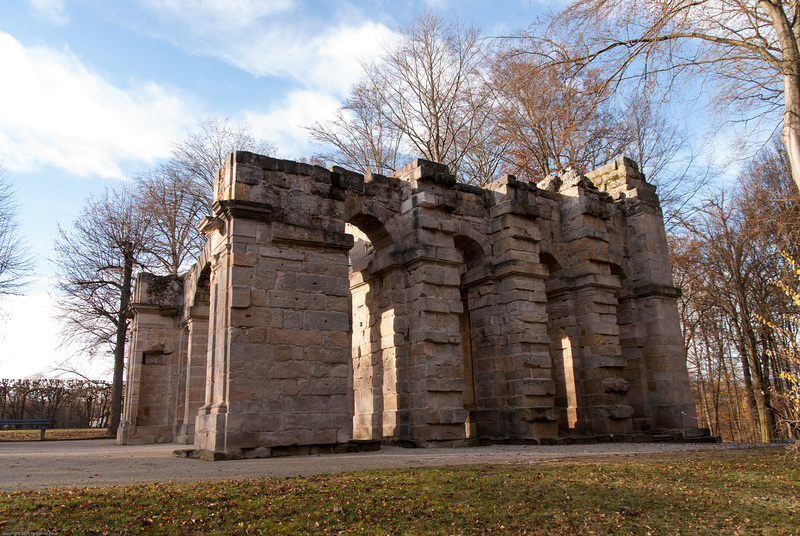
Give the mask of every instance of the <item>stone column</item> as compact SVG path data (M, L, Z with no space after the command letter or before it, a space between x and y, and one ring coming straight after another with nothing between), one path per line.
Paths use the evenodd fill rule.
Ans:
M576 277L571 290L577 315L576 320L580 330L578 345L581 350L581 372L580 379L582 396L579 400L580 412L587 417L585 431L595 434L619 434L631 432L633 409L628 404L627 393L630 385L624 376L626 361L620 346L616 312L619 277L608 274L593 273ZM604 267L600 264L595 270L601 271Z
M185 324L187 335L187 353L185 391L183 413L183 423L176 439L176 443L189 444L194 443L195 425L196 418L200 409L205 404L205 393L207 365L206 361L208 350L209 309L208 305L195 305L190 308ZM207 288L202 290L208 292Z
M174 392L175 394L174 399L173 441L177 443L185 443L184 431L185 429L185 418L186 392L188 376L187 366L188 358L188 329L184 323L181 327L181 335L179 345L179 350L173 358L173 363L175 380Z
M501 371L506 394L506 409L501 434L510 438L536 441L557 436L557 414L554 407L555 384L553 380L547 328L547 302L544 280L549 272L539 261L539 244L541 237L537 222L539 211L535 187L519 182L512 176L506 176L488 186L494 191L494 205L490 210L491 222L489 228L490 238L494 251L494 283L497 305L495 309L500 344L498 370Z
M466 424L468 413L464 406L464 382L459 318L463 310L460 291L460 267L463 260L454 247L453 228L442 224L445 216L456 208L455 177L449 174L446 166L418 159L393 175L407 182L401 210L406 224L404 242L406 248L399 256L407 274L405 297L407 316L409 364L408 403L410 439L419 445L438 444L462 444L466 437Z
M459 289L460 275L456 266L421 260L409 266L409 283L407 308L409 312L410 386L411 439L424 445L429 442L452 441L461 442L466 437L465 426L467 415L463 400L464 382L462 368L459 316L463 309Z
M469 408L472 418L470 424L474 429L476 439L503 438L506 397L504 372L498 367L501 360L503 333L495 314L497 306L497 296L492 267L488 264L465 273L462 277L462 293L466 293L466 306L469 312L469 332L472 341L462 341L462 345L471 343L472 375L475 396L474 408Z
M695 408L691 396L685 353L676 302L681 292L674 287L662 213L654 186L646 182L635 163L627 158L621 157L588 175L600 189L609 193L623 208L630 254L631 274L625 290L627 303L626 308L635 318L636 327L631 330L624 345L634 368L628 372L636 398L636 413L643 418L643 425L657 429L697 429Z
M227 335L228 316L227 311L227 286L221 273L219 253L213 257L210 269L210 300L208 328L204 404L199 409L195 421L195 436L194 443L198 448L211 451L225 452L225 438L227 406L225 387L227 383L226 373L228 360ZM208 240L212 245L220 240L212 235Z
M620 277L611 273L613 258L609 249L610 238L607 223L616 209L611 199L602 195L588 179L573 172L562 177L562 183L559 189L561 196L562 237L569 265L565 271L575 317L579 332L577 347L572 347L580 361L580 374L575 374L581 396L578 400L578 413L586 417L586 422L576 425L590 434L618 434L631 432L633 410L627 400L628 382L624 376L626 361L620 345L617 312Z
M198 448L231 456L267 456L275 449L295 451L314 446L346 443L351 437L350 306L347 253L353 244L352 236L344 234L344 193L333 184L330 172L321 168L239 152L232 154L216 181L215 218L206 222L204 229L209 235L211 264L208 357L206 404L200 409L195 437Z
M137 276L132 304L134 315L128 352L125 401L121 423L117 437L118 444L138 444L172 442L173 437L177 395L176 388L179 382L178 359L181 353L181 329L178 323L178 314L181 298L181 283L174 277L158 277L151 274L142 273Z

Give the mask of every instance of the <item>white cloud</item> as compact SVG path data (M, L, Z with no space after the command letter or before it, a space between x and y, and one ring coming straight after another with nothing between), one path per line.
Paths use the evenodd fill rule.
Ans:
M57 26L63 26L69 23L69 18L65 11L63 0L28 0L29 7L35 15Z
M339 101L332 96L322 93L310 91L299 91L287 95L286 99L275 105L273 109L264 113L250 113L243 118L251 127L254 134L259 137L276 143L280 150L279 157L292 159L312 156L315 147L308 140L308 132L305 128L312 126L315 122L330 117L340 105Z
M24 47L10 35L0 32L0 66L4 72L13 74L6 83L0 85L0 158L8 169L22 172L31 171L46 165L58 167L77 175L96 175L104 177L122 177L122 162L149 161L168 155L170 142L195 115L179 93L152 83L135 83L127 88L120 88L108 82L85 66L68 50L58 50L42 47Z
M248 0L236 0L236 6L230 9L228 0L195 0L190 10L177 0L147 0L146 6L152 10L161 23L161 27L148 30L192 53L216 57L256 76L274 76L296 80L306 89L344 95L361 74L360 61L372 59L383 52L382 44L395 38L396 34L383 24L367 20L352 6L344 2L308 5L302 1L259 2Z
M357 26L342 25L332 28L325 28L322 33L297 36L297 28L270 28L268 33L255 35L252 40L241 42L233 41L229 49L220 49L218 53L226 61L256 75L293 78L309 89L344 95L362 75L361 61L375 57L382 52L380 42L391 35L385 26L370 22Z
M235 31L251 25L253 21L291 11L295 6L295 2L291 0L144 0L143 4L166 19L182 19L191 26L198 27L215 26L218 31Z

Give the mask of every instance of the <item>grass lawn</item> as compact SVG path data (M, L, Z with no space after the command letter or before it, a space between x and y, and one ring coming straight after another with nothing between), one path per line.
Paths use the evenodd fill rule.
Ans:
M0 531L71 534L480 534L800 534L800 461L778 447L732 452L717 451L638 458L563 462L534 465L502 465L403 470L372 471L310 478L276 478L188 484L167 483L127 487L63 489L40 492L17 492L0 494Z
M93 439L102 438L109 438L107 429L90 428L88 429L47 429L45 433L45 440ZM40 429L14 429L12 430L0 430L0 442L5 441L36 441L40 440Z

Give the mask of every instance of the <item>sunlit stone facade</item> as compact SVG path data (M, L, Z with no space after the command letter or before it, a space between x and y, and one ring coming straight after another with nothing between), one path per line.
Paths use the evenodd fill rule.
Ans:
M198 263L181 279L140 275L136 288L125 407L119 443L178 442L233 457L332 449L358 439L419 446L627 439L696 435L695 409L692 402L662 216L654 186L647 183L634 162L623 157L585 176L569 171L532 185L507 175L483 188L462 184L441 165L418 159L389 177L354 173L238 152L231 155L215 181L214 215L201 224L208 241Z

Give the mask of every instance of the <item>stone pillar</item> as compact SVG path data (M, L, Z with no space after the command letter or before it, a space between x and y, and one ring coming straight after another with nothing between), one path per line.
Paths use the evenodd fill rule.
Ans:
M466 437L466 424L468 413L464 406L464 382L459 323L463 307L460 291L460 267L462 260L454 248L453 228L442 227L443 215L452 211L456 202L454 176L449 175L447 166L418 159L392 175L408 182L408 193L403 202L401 211L407 225L404 243L408 248L400 255L407 274L405 297L408 325L409 376L408 385L409 394L408 405L410 425L410 439L418 445L439 444L462 444Z
M173 434L172 432L173 441L177 443L185 443L185 439L183 435L185 427L185 418L186 392L188 376L187 368L188 356L188 330L184 323L181 327L181 335L179 345L179 352L174 356L173 361L175 370L173 375L175 383L174 388L175 397L173 402L174 407ZM192 422L195 416L192 416Z
M178 322L178 312L181 305L181 281L171 276L161 277L143 273L137 276L132 303L134 315L128 351L125 401L121 423L117 436L117 444L138 444L172 442L177 402L177 386L179 382L179 358L181 354L181 329Z
M537 222L539 211L535 186L520 183L512 176L507 176L489 185L494 194L494 205L490 210L490 238L494 251L494 283L496 298L495 312L500 345L498 369L502 374L501 381L505 384L506 407L501 434L509 438L536 440L555 437L557 433L557 414L554 408L555 385L553 380L547 328L547 302L544 280L549 272L540 262L538 254L541 238Z
M208 319L209 309L208 305L194 305L190 310L185 323L187 342L187 354L185 388L183 415L183 423L176 437L176 443L189 444L194 443L195 423L199 410L205 404L206 373L207 365L206 361L208 350L208 332L209 326Z
M225 452L227 402L225 389L227 382L226 373L228 356L227 351L227 307L226 284L220 282L219 256L215 254L210 269L210 290L211 294L209 314L209 330L207 340L206 377L204 404L199 410L195 422L195 436L194 443L199 449ZM208 243L218 242L219 238L211 236Z
M239 152L229 157L215 184L215 218L205 221L204 232L208 233L211 262L209 329L206 401L197 418L195 445L200 449L224 453L228 456L262 456L276 448L295 449L317 445L331 445L350 441L352 427L350 306L347 251L353 246L353 237L344 233L344 192L333 183L330 170Z
M466 438L465 425L467 417L463 399L464 383L461 354L461 342L459 326L459 315L463 310L458 284L460 277L456 266L444 266L429 262L421 261L409 267L410 286L408 293L410 365L411 369L410 388L411 439L424 445L430 442L451 441L459 442Z
M579 400L580 411L586 418L585 430L595 434L618 434L631 432L633 410L627 400L629 384L624 375L626 359L621 350L616 312L619 281L617 276L594 273L576 277L572 290L574 307L577 312L576 321L580 331L578 342L580 348L582 373L580 379L582 396ZM596 266L599 272L603 266Z
M608 192L623 206L630 254L631 274L625 291L628 302L627 307L635 317L635 328L631 330L625 345L635 369L628 372L632 380L632 390L636 391L636 414L652 419L650 425L655 429L691 429L697 427L695 408L692 400L683 342L676 302L681 292L674 287L662 213L654 186L646 182L635 163L627 158L621 157L588 175L601 190Z
M580 361L580 374L575 373L581 395L578 401L578 413L585 416L586 421L577 425L578 429L593 434L618 434L631 432L633 410L627 400L628 382L624 376L626 359L621 350L617 314L618 296L620 284L618 276L611 273L613 258L609 249L610 238L607 224L614 206L595 187L589 180L574 172L563 176L559 191L561 197L562 237L569 264L565 273L572 300L573 311L579 331L577 348L573 346L573 364L576 352Z

